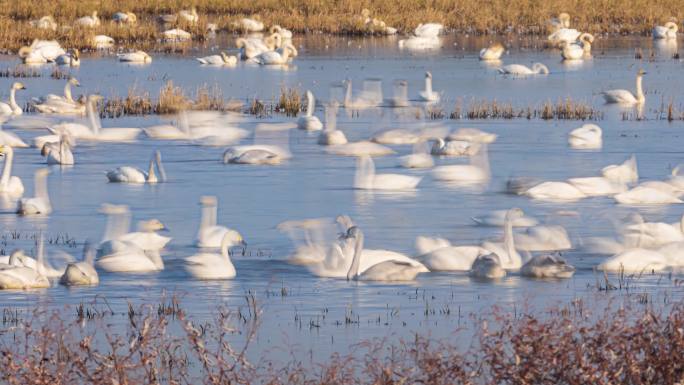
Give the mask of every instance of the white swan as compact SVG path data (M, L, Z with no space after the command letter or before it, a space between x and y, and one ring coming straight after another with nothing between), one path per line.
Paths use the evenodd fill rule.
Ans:
M441 33L444 28L443 24L435 23L426 23L424 24L420 24L416 27L414 31L414 35L420 37L436 37Z
M35 39L30 46L25 46L20 48L18 53L23 62L27 64L41 64L49 62L54 62L57 57L64 54L65 50L61 47L57 41L41 40Z
M231 261L228 251L233 242L232 235L226 232L221 241L220 250L220 254L204 252L196 254L186 258L184 268L193 278L204 280L227 279L236 277L236 270Z
M243 18L238 21L238 26L242 28L245 32L259 32L263 30L264 26L263 22L260 21L255 19L249 18Z
M482 144L479 151L474 155L470 157L470 164L466 165L461 164L453 165L446 165L435 167L432 171L433 178L440 181L463 183L468 184L479 183L483 183L489 180L491 175L489 164L488 154L486 144Z
M179 18L183 21L189 23L194 24L198 22L199 18L196 8L196 7L193 6L190 10L180 10L178 13Z
M478 225L483 226L497 227L501 227L505 225L505 220L508 210L495 210L483 216L470 218ZM537 219L527 216L521 216L523 217L515 218L512 222L513 227L528 227L535 226L539 223Z
M476 154L480 151L480 145L477 143L473 143L468 141L454 140L445 141L441 138L436 138L434 141L430 151L432 155L443 156L472 156Z
M627 187L626 184L609 179L605 177L583 177L579 178L571 178L566 181L568 182L584 194L588 196L612 196L627 191Z
M421 100L429 102L435 102L433 103L439 102L440 98L440 94L433 91L432 84L432 75L429 71L425 73L425 89L418 94Z
M277 165L282 163L283 159L278 152L274 152L268 149L257 146L254 146L255 148L240 149L240 152L235 152L235 148L226 150L223 155L223 164L240 164L263 165Z
M23 198L19 200L17 213L21 215L48 215L52 212L52 208L50 202L47 185L47 175L50 173L48 169L43 168L36 170L34 178L34 189L35 197L29 198Z
M632 205L654 205L671 204L684 203L681 199L671 193L666 192L660 189L646 186L637 186L632 189L614 196L614 198L618 203Z
M317 143L320 145L324 145L328 146L333 145L343 145L349 143L344 132L336 128L336 120L338 108L338 104L334 102L325 108L325 125L318 138Z
M354 188L358 189L377 190L406 190L415 189L422 178L420 177L396 174L376 174L373 159L369 156L363 156L358 158L356 172L354 180Z
M217 199L213 196L204 196L199 200L202 207L200 224L195 243L197 247L204 248L220 248L225 237L228 236L229 242L229 247L246 244L241 234L236 231L223 226L217 225Z
M80 54L78 50L74 48L68 50L66 54L61 55L56 58L56 64L61 65L66 65L74 67L80 66Z
M258 38L240 38L236 39L235 44L239 51L239 57L243 60L253 59L263 53L273 51L282 44L282 37L278 34L272 34L264 39Z
M37 288L47 288L51 285L48 279L40 268L35 268L27 267L24 261L26 257L22 252L13 254L10 258L11 263L0 270L0 290L21 289L23 290Z
M163 168L161 160L161 155L159 151L155 151L155 152L149 163L148 171L146 172L138 168L129 166L123 166L106 172L106 175L110 183L149 184L155 184L159 182L166 182L166 175ZM160 177L158 179L155 173L155 164Z
M482 279L498 279L506 276L506 270L503 268L500 257L496 254L491 253L491 254L480 255L474 260L470 270L469 271L469 276Z
M100 20L98 16L97 15L97 11L93 11L92 15L79 18L74 22L78 26L88 27L92 27L99 26L100 24Z
M413 153L399 157L399 166L406 168L430 168L434 166L434 162L433 158L429 152L429 148L426 141L416 143L413 147Z
M666 270L669 266L667 259L663 254L657 251L640 248L634 248L617 254L607 259L596 267L597 269L603 271L617 272L636 273Z
M41 155L45 157L47 164L51 165L55 164L66 165L74 165L75 163L73 154L71 149L73 145L72 139L67 135L61 135L59 143L44 143L41 149Z
M123 234L116 238L117 240L133 244L146 252L159 252L171 241L170 237L163 236L157 233L159 231L168 231L165 225L157 219L153 219L145 221L140 221L138 225L138 231Z
M237 57L233 55L229 56L224 52L220 52L220 55L214 55L198 58L195 59L202 64L210 65L233 66L237 65Z
M253 60L262 65L284 65L288 63L290 57L294 51L289 46L285 46L282 53L280 53L273 51L264 52L254 57Z
M10 89L10 95L8 103L0 102L0 116L4 116L21 115L23 112L22 108L17 104L16 99L16 90L24 90L27 88L20 82L14 82Z
M377 133L375 133L371 139L373 142L382 144L391 145L399 145L414 144L422 140L421 135L412 130L398 128L400 129L393 129L383 130Z
M555 251L568 250L573 248L566 229L559 225L540 225L527 228L524 233L518 233L514 234L515 243L515 247L520 250L531 251Z
M105 253L101 253L95 264L97 268L108 272L129 273L144 273L160 271L164 269L164 264L160 254L151 252L147 253L135 245L126 242L115 240L108 242L109 252Z
M566 260L558 256L545 254L532 257L521 268L519 273L523 276L537 278L569 278L575 273L575 268L568 264Z
M478 246L454 246L449 242L440 238L436 240L430 240L431 245L426 245L428 238L419 236L416 240L416 250L420 253L415 259L425 265L431 271L469 271L476 258L482 255L489 254L490 251Z
M498 256L502 267L508 270L514 270L519 269L522 265L522 259L515 246L515 238L513 232L513 221L524 216L524 214L522 210L518 208L511 208L506 214L504 226L504 236L503 243L486 241L482 243L481 247Z
M163 40L166 42L181 42L188 41L192 39L192 35L188 32L178 28L167 30L162 32Z
M652 33L654 39L676 39L677 35L678 27L677 23L671 21L662 26L654 26Z
M495 134L483 131L476 128L460 128L454 132L449 134L446 139L449 140L463 141L480 143L491 144L499 137Z
M289 30L281 27L282 26L276 25L275 25L270 28L270 32L279 34L282 38L283 40L292 39L293 35L292 31Z
M86 110L85 106L74 100L72 95L71 88L72 86L81 87L79 82L75 77L70 77L67 81L64 88L64 95L49 94L46 96L34 101L34 108L38 111L42 113L67 114L83 114Z
M148 63L152 61L152 57L143 51L140 50L133 52L116 54L119 61L123 62L144 63Z
M568 142L571 148L578 149L600 149L602 146L602 129L598 126L594 124L584 124L583 126L571 131L568 136Z
M84 247L83 261L77 262L69 263L60 279L60 284L67 286L90 286L99 284L99 276L94 266L95 256L95 250L88 242Z
M547 182L543 182L528 189L523 193L533 199L547 201L574 201L586 198L587 195L570 183L562 182L549 181Z
M306 94L307 100L306 114L298 119L297 123L297 127L300 129L310 131L317 131L322 129L323 125L319 119L312 114L315 108L315 101L314 96L312 92L307 90Z
M636 219L636 223L627 224L623 227L622 231L625 242L638 242L641 247L650 249L660 247L667 244L684 241L684 215L681 221L673 224L661 222L644 222L639 214L635 214Z
M363 258L363 246L364 238L363 233L358 227L354 226L347 231L347 238L351 240L355 240L353 261L347 274L347 280L370 281L411 281L415 279L418 274L427 270L423 265L416 265L406 262L401 262L393 260L387 260L371 266L364 270L360 270L361 259Z
M574 29L568 28L569 24L569 18L566 24L564 21L564 27L558 29L554 32L548 36L548 40L553 44L559 45L563 42L571 43L577 40L582 33Z
M517 75L521 76L528 75L544 74L545 75L549 74L549 70L544 64L540 63L534 63L531 68L524 65L518 64L513 64L504 66L498 69L499 72L503 74Z
M326 150L327 152L335 155L352 156L360 157L361 156L383 156L396 153L392 149L386 146L368 141L360 141L358 142L354 142L334 145L330 145Z
M639 104L643 104L645 101L645 96L643 92L642 85L642 79L646 72L642 69L640 69L637 74L636 81L636 96L631 92L627 90L622 89L610 90L602 92L606 103L615 103L627 105Z
M483 48L479 53L479 59L483 61L498 61L501 57L505 50L505 47L501 43L497 42L487 48Z
M142 130L139 128L128 127L106 128L101 128L101 121L99 115L96 110L96 106L99 101L103 100L103 97L99 95L89 95L86 102L86 113L90 126L76 123L66 123L53 126L52 131L61 134L65 132L77 139L81 139L89 141L106 142L127 142L135 140Z
M104 49L112 47L115 43L115 39L109 36L105 35L96 35L92 37L91 42L92 46L97 49Z
M633 155L620 165L610 165L605 167L601 170L601 174L606 178L612 181L620 183L635 183L638 181L639 177L636 159L634 155Z
M562 47L561 55L564 60L580 60L591 56L591 48L594 41L594 36L588 33L584 33L580 35L577 43L570 43L565 41L561 42L561 49Z
M429 50L436 49L440 48L442 44L440 39L436 36L426 37L416 36L412 36L407 39L402 39L398 41L398 45L400 49L419 50Z
M5 163L3 169L2 175L0 178L0 192L15 197L20 197L24 191L23 183L19 177L11 175L13 159L14 157L14 151L11 146L4 145L0 145L0 157L5 157Z

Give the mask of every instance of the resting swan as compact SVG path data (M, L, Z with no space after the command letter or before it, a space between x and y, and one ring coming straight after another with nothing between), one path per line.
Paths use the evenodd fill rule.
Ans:
M282 54L275 51L270 51L262 53L253 58L256 62L262 65L284 65L288 63L290 58L294 52L290 46L284 46Z
M458 140L450 140L446 141L441 138L436 138L434 141L430 151L432 155L441 156L472 156L476 154L480 151L480 145L477 143L472 143L468 141Z
M627 191L627 187L625 183L617 182L605 177L584 177L580 178L571 178L566 181L588 196L610 196Z
M17 104L16 99L16 90L25 90L26 88L22 83L18 82L14 82L10 89L10 95L8 103L0 102L0 116L4 116L21 115L23 112L22 108Z
M354 249L354 253L352 263L347 274L347 280L368 281L413 281L419 273L427 271L423 265L416 265L406 262L401 262L393 260L387 260L373 265L360 272L360 266L363 255L363 244L364 238L363 233L357 226L352 226L347 232L347 238L351 240L355 240Z
M543 182L528 189L523 193L533 199L545 201L574 201L586 198L588 196L579 189L570 183L562 182L549 181L547 182Z
M470 157L470 164L466 165L461 164L453 165L446 165L435 167L432 171L433 178L440 181L454 182L467 184L476 183L483 183L489 180L491 175L490 171L488 154L486 144L482 144L478 152L474 155Z
M500 43L496 42L488 47L489 48L484 48L480 51L479 55L479 59L483 61L498 61L501 57L505 50L505 47Z
M27 267L25 261L26 256L21 252L14 252L10 258L10 264L0 270L0 290L19 289L23 290L37 288L49 288L50 282L40 267L35 268Z
M229 242L228 247L246 244L241 234L236 231L223 226L217 225L217 199L213 196L202 196L199 203L202 207L200 224L195 243L198 248L220 248L226 236L228 236Z
M601 171L602 175L609 180L614 181L620 183L635 183L638 181L639 177L636 159L634 155L633 155L620 165L611 165L604 167Z
M578 43L571 43L564 41L561 44L562 52L561 50L561 55L564 60L580 60L591 56L591 45L594 41L593 35L587 33L583 33L578 39Z
M684 202L675 195L654 187L642 186L637 186L637 187L622 193L615 195L614 198L618 203L632 205L654 205L671 204L684 203Z
M454 246L444 239L439 242L433 242L432 246L426 249L424 245L426 242L426 237L418 237L416 240L416 248L421 255L417 256L416 260L422 263L431 271L469 271L476 258L482 255L489 254L490 251L478 246Z
M671 21L662 26L655 26L653 29L653 39L676 39L677 37L678 26L677 23Z
M5 145L0 145L0 157L5 157L5 163L3 169L2 175L0 178L0 194L7 194L13 197L20 197L24 191L23 183L19 177L11 175L14 152L11 146Z
M145 63L148 63L152 61L152 57L143 51L139 50L138 51L127 53L123 53L117 54L117 57L120 62Z
M316 131L320 130L324 127L321 122L317 117L312 114L315 108L315 101L314 96L312 92L307 90L306 94L307 100L306 114L298 119L297 123L297 127L300 129L310 131Z
M149 163L148 172L146 172L138 168L127 166L118 167L117 169L107 171L106 175L110 183L149 184L155 184L159 182L166 182L166 175L161 160L161 155L159 151L155 151L154 155ZM155 173L155 164L160 177L158 179Z
M84 247L83 261L77 262L69 263L60 279L60 284L67 286L84 286L97 285L99 282L99 276L94 266L95 254L95 250L87 241Z
M600 149L602 146L602 129L598 126L594 124L585 124L581 127L573 130L568 134L568 142L571 148L576 149Z
M224 52L220 52L220 55L213 55L195 59L202 64L208 65L231 66L235 66L237 63L237 57L233 55L229 56Z
M498 279L506 276L506 270L503 268L500 257L496 254L490 253L491 254L480 255L475 259L469 272L469 276L482 279Z
M376 174L373 159L369 156L360 156L357 161L357 167L354 182L354 188L358 189L377 190L408 190L415 189L422 178L420 177L396 174Z
M52 211L47 186L47 175L50 173L48 169L43 168L36 170L34 180L34 192L36 196L31 198L23 198L19 201L17 213L21 215L49 215Z
M328 146L335 145L343 145L349 143L344 132L336 128L336 121L338 106L336 102L333 102L332 105L326 106L325 111L325 125L319 136L317 143L320 145L324 145Z
M627 105L642 104L645 102L645 96L643 92L642 85L642 79L646 72L642 69L640 69L637 74L636 83L636 96L629 91L622 89L610 90L602 92L606 103L615 103Z
M45 157L48 165L60 164L61 165L74 165L75 163L72 151L73 142L68 134L61 135L58 143L54 143L48 142L44 143L41 149L41 155Z
M532 257L521 267L520 272L522 276L537 278L569 278L575 273L575 268L568 264L566 260L558 256L546 254Z
M508 65L501 67L498 71L502 74L518 75L520 76L541 74L548 75L549 71L547 67L541 63L534 63L532 68L519 64L514 64Z
M68 50L66 54L58 56L56 60L56 64L61 65L67 65L73 67L80 66L80 54L78 50L74 48Z

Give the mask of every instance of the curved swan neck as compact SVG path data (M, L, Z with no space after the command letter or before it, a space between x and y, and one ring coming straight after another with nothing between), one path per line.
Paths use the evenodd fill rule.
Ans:
M347 280L351 280L357 278L359 274L360 261L363 248L363 233L360 231L357 232L353 260L349 270L347 274Z
M12 165L13 159L13 149L8 146L6 151L6 155L5 163L3 169L2 175L0 178L0 184L6 187L9 183L9 180L11 176Z
M642 75L638 75L636 81L636 97L637 101L642 102L645 100L645 96L643 92L642 83Z

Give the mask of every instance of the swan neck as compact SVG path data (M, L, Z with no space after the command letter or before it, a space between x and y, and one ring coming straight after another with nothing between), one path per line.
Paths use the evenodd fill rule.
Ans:
M307 105L306 115L307 117L311 117L313 116L313 112L315 105L315 100L312 93L309 92L307 95L308 102Z
M229 238L228 233L227 235L223 237L221 244L221 255L225 258L229 260L230 260L230 257L228 252L229 244Z
M64 92L65 98L68 102L72 103L76 103L75 102L72 97L71 88L71 83L69 82L67 82L64 88Z
M96 116L95 108L92 101L87 101L86 104L86 113L89 119L91 125L91 129L94 134L95 135L99 135L100 128L100 124L98 116Z
M430 77L426 77L425 80L425 91L427 94L431 94L432 92L432 80Z
M350 106L352 99L352 89L351 80L348 80L346 84L346 89L344 103L345 101L345 107L346 107Z
M645 99L642 86L642 76L638 74L636 81L636 86L637 100L642 103Z
M13 151L10 146L9 148L8 146L8 150L6 153L6 157L4 167L3 165L3 170L2 175L0 178L0 183L1 185L6 186L9 184L9 180L11 176L12 165L13 159Z
M162 162L160 154L155 156L155 161L157 169L159 173L160 178L162 182L166 182L166 174Z
M352 263L349 270L347 274L347 280L356 279L359 275L360 260L363 248L363 235L360 231L357 235Z
M20 108L16 102L16 96L15 98L16 90L15 88L12 88L10 92L10 96L9 101L10 106L13 111L20 110Z
M45 259L44 250L44 236L42 232L42 230L39 235L39 238L37 246L37 255L36 259L37 263L36 269L39 274L44 275L45 275L45 268L44 263Z
M154 159L151 159L149 163L147 179L147 182L156 182L157 180L154 167L155 166Z
M516 252L514 244L513 229L513 221L510 211L506 214L504 226L504 246L508 255L508 260L509 258L510 263L514 263L513 258Z
M49 203L49 197L47 185L47 178L45 174L41 174L36 176L34 183L35 192L37 197Z

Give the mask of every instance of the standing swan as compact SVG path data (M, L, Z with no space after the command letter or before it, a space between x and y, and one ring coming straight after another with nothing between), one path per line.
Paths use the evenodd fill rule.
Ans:
M678 26L675 22L670 21L663 26L658 26L654 27L653 32L653 39L676 39L677 36Z
M642 87L642 79L646 72L642 69L640 69L637 74L636 81L636 96L627 90L622 89L610 90L602 92L606 103L617 103L627 105L642 104L645 102L645 98Z
M429 71L425 73L425 90L421 91L419 95L421 100L429 102L439 102L440 98L440 94L433 91L432 84L432 75Z
M357 226L353 226L347 230L347 238L355 241L353 261L347 274L347 280L368 281L413 281L419 273L425 271L424 265L413 265L407 262L400 262L393 260L387 260L371 266L363 271L359 272L362 255L364 237L362 232Z
M10 95L8 103L0 102L0 116L20 115L23 113L22 109L16 102L16 97L15 95L17 90L25 90L26 88L22 83L18 82L14 82L10 90Z
M218 248L222 247L224 239L228 237L228 247L246 244L241 234L236 231L223 226L217 225L217 199L213 196L203 196L200 200L200 205L202 206L200 226L197 235L195 243L198 248Z
M358 189L379 190L407 190L414 189L418 184L422 178L412 176L396 174L376 174L373 159L369 156L365 155L358 158L356 172L354 180L354 188Z
M49 174L49 170L45 168L36 170L34 180L34 192L36 196L31 198L22 198L19 202L17 214L24 215L46 215L50 214L52 210L47 187L47 175Z
M586 124L581 127L571 131L568 136L568 142L571 148L576 149L600 149L602 146L602 129L598 126L594 124Z
M14 152L11 146L5 145L0 145L0 157L5 157L5 163L3 169L2 175L0 178L0 194L3 193L8 194L11 196L20 197L24 191L23 183L19 177L11 175Z
M204 280L228 279L236 277L236 269L232 263L228 252L229 248L233 243L232 235L226 231L221 241L220 248L220 254L203 252L196 254L186 258L185 270L194 278Z
M306 94L307 96L307 103L306 114L298 119L297 123L297 127L300 129L310 131L316 131L320 130L324 127L318 117L312 115L315 108L315 100L312 92L307 90Z
M162 164L160 152L157 149L149 163L148 173L138 168L127 166L119 167L113 170L107 171L106 175L109 181L113 183L146 184L155 184L159 182L166 182L166 175ZM160 175L159 180L157 177L154 170L155 164Z

